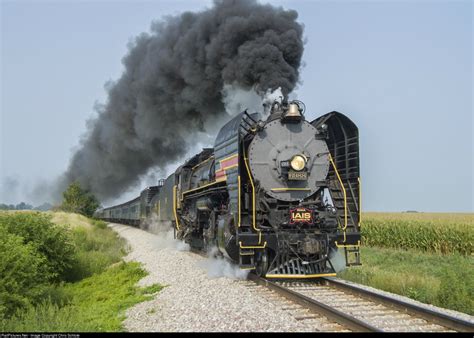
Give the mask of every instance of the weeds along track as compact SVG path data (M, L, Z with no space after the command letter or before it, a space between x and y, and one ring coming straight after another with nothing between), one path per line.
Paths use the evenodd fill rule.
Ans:
M293 316L299 320L314 320L324 316L332 323L332 327L327 325L323 330L335 331L390 332L453 332L457 331L464 332L472 332L474 328L473 323L446 314L431 310L387 296L331 279L323 279L316 281L271 281L249 274L250 284L256 287L266 288L272 297L283 297L288 301L283 303L287 310L300 312Z

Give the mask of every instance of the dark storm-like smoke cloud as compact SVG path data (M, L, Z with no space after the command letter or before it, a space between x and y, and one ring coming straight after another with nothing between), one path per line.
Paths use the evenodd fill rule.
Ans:
M298 80L298 71L303 51L302 26L296 22L297 15L295 11L259 4L254 0L215 1L213 8L197 13L187 12L179 16L166 18L162 21L153 23L149 34L143 33L135 39L123 61L125 71L119 80L107 86L108 100L103 107L98 108L98 117L90 123L88 132L82 141L80 148L74 155L60 185L62 191L70 181L77 180L101 199L110 199L121 194L152 167L164 168L168 164L182 159L191 144L196 141L196 132L204 130L207 121L226 115L221 95L224 84L236 85L243 88L254 88L258 93L280 87L285 95L292 91Z

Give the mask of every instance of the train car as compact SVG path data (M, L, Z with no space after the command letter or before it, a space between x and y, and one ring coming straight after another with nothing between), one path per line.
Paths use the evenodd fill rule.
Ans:
M98 216L109 220L137 224L151 217L160 222L167 222L175 231L176 237L201 250L217 247L222 255L238 263L241 269L255 270L257 274L271 278L311 278L335 275L342 267L360 264L360 183L358 129L349 118L338 112L331 112L311 122L306 121L303 103L299 101L281 102L275 101L272 106L270 115L264 119L258 114L241 113L223 126L218 134L213 148L207 148L184 163L144 200L144 196L118 206L101 210ZM133 207L139 206L138 214Z
M94 217L108 221L113 222L127 224L137 226L145 222L147 218L151 215L150 207L150 203L154 196L158 193L161 188L161 185L148 187L141 192L140 196L130 201L109 208L99 209L94 213Z

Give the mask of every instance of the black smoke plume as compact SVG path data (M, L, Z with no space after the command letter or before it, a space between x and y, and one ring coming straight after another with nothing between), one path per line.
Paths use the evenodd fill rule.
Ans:
M81 142L79 150L73 155L68 169L62 178L59 189L63 190L69 182L76 180L102 199L116 198L134 184L151 168L163 168L167 165L183 158L191 144L196 142L197 132L205 132L207 121L225 116L225 108L223 102L223 86L230 85L248 89L252 88L259 93L280 87L285 95L292 91L298 80L300 63L303 51L302 26L296 22L298 12L259 4L253 0L217 0L212 8L196 13L187 12L152 24L150 33L143 33L130 44L128 53L123 59L124 71L120 79L107 86L108 100L104 106L98 108L98 117L89 124L89 130Z

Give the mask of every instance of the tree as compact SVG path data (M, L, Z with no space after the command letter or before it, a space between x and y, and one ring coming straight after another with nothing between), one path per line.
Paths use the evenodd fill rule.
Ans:
M93 194L86 190L82 188L78 182L72 182L68 187L63 193L63 201L61 207L61 209L65 211L79 213L89 217L91 217L96 209L99 207L99 203L97 199Z
M17 210L29 210L33 209L33 206L25 203L26 202L20 202L22 203L17 204L15 208Z

